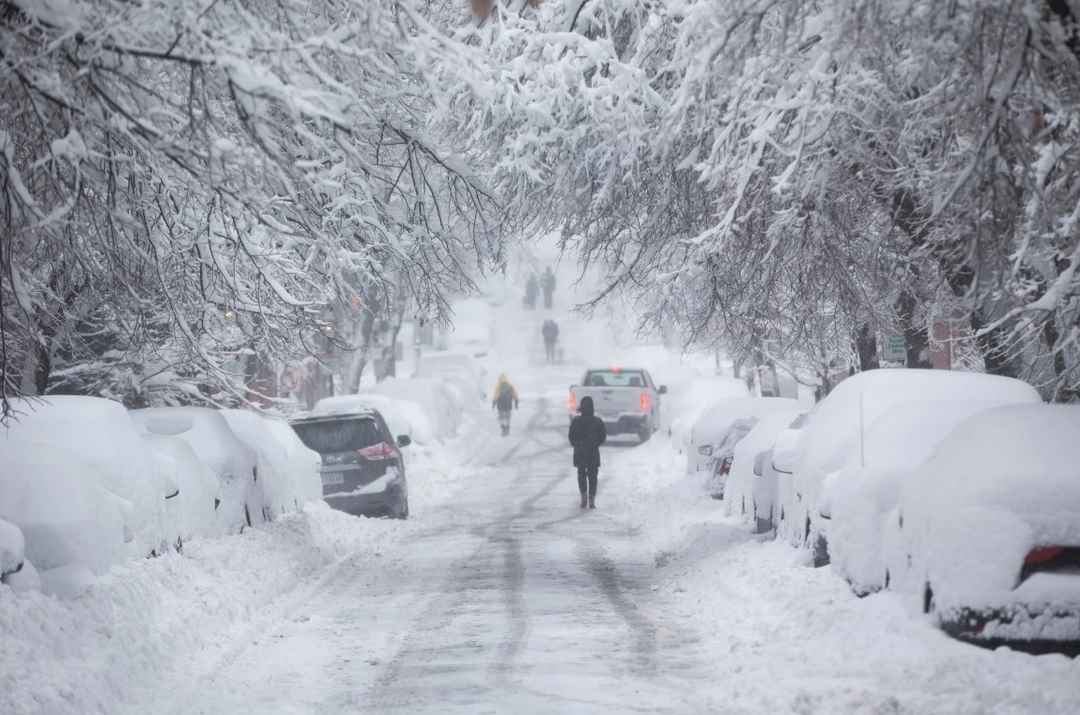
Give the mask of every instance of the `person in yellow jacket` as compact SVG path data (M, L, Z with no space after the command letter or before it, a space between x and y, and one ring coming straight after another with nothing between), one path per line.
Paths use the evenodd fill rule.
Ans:
M519 404L517 391L507 378L506 373L501 373L493 392L494 398L492 404L493 409L497 409L502 436L508 435L510 430L510 419L512 410L518 408Z

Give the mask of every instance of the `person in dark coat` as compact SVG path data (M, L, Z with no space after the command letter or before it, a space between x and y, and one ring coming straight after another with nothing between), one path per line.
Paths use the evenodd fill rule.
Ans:
M526 309L531 310L535 308L539 290L540 292L539 282L535 273L531 273L526 283L524 302Z
M556 284L556 277L550 266L545 271L541 280L541 284L544 295L544 302L545 308L551 310L553 303L553 294Z
M586 396L580 401L579 414L572 419L569 429L569 440L573 448L573 465L577 468L579 489L581 497L581 508L595 509L595 500L600 462L600 454L599 447L606 442L606 428L603 421L595 415L592 397Z
M558 339L559 331L558 325L553 320L549 319L542 324L542 335L544 340L545 346L546 359L548 363L554 363L556 355L556 344Z

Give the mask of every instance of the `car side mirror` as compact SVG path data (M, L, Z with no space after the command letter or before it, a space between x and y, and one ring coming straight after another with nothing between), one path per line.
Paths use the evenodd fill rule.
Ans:
M661 385L658 390L658 394L663 395L667 394L668 393L668 389L666 385Z
M396 439L397 446L403 448L407 447L411 445L412 441L409 435L398 435Z

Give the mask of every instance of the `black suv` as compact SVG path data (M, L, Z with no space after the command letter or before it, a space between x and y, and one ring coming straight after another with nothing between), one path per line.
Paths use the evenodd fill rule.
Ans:
M408 435L392 436L382 416L375 410L301 418L291 422L292 427L307 447L320 453L322 461L321 473L324 499L333 507L355 515L407 518L409 513L408 494L404 464L400 449L409 445L411 441Z

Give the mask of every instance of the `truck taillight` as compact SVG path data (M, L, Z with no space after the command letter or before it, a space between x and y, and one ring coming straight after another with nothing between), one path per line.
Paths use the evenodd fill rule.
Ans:
M577 399L575 393L571 391L568 397L567 403L569 411L572 413L577 411Z
M393 458L397 456L394 448L388 442L383 442L357 450L357 454L360 458L371 461L379 461Z
M651 395L647 392L642 392L640 396L640 408L642 412L647 412L651 410L652 403L652 399Z
M1065 548L1060 546L1043 546L1032 549L1025 558L1024 564L1028 566L1044 564L1055 559L1060 556L1065 552Z

